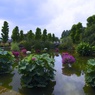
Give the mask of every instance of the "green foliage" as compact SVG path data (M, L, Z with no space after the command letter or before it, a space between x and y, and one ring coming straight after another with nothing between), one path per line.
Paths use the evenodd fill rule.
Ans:
M43 45L41 41L35 41L34 48L35 50L39 49L40 51L42 49Z
M24 37L23 30L21 30L19 36L20 41L24 40Z
M28 30L27 37L29 41L30 41L34 39L34 34L31 29L29 32Z
M70 37L66 37L61 39L61 44L59 46L60 49L72 49L73 47L73 43L71 38Z
M36 28L35 36L35 40L40 40L41 38L41 29L40 28Z
M42 41L44 41L45 42L47 38L47 30L45 28L43 31L42 37Z
M30 41L31 42L24 40L20 42L19 45L23 46L26 50L31 51L31 48L32 42Z
M11 69L12 64L13 62L13 58L12 54L7 51L5 51L1 49L0 50L0 74L8 73Z
M88 42L92 45L94 45L95 41L95 24L93 24L93 25L86 28L84 32L83 39L83 41Z
M76 51L80 54L78 55L87 56L92 55L92 48L89 43L82 42L79 44L78 45L76 48Z
M88 85L94 87L95 87L95 59L89 59L87 63L87 66L85 72L85 80L87 84Z
M21 80L23 88L24 87L29 87L27 88L38 87L45 87L48 83L48 82L54 78L54 70L55 72L54 67L54 59L52 57L51 58L49 54L36 55L35 53L35 55L31 54L32 55L28 56L19 62L18 69L19 73L22 74Z
M64 30L61 35L61 39L68 36L70 32L69 30Z
M94 23L95 25L95 15L93 15L87 18L87 27L92 26Z
M52 48L52 43L49 41L47 41L43 43L43 49L46 48L49 50Z
M18 42L20 38L19 37L19 29L17 25L14 29L13 28L11 39L12 37L13 42Z
M11 50L14 51L19 51L19 47L17 42L12 42L11 45Z
M83 28L82 23L79 22L78 24L74 24L71 29L70 31L70 35L73 41L73 43L79 43L81 39L81 33L83 32Z
M2 40L5 44L8 40L9 27L8 24L5 20L4 22L1 32L2 30L1 37L2 35Z

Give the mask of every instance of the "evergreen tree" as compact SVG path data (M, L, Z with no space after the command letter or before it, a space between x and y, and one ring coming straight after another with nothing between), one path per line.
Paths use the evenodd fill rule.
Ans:
M52 42L56 41L55 40L55 34L53 34L52 37Z
M6 43L8 41L9 35L8 37L9 31L9 27L7 21L4 21L4 23L1 30L2 33L1 34L2 37L1 38L4 43Z
M35 40L41 40L41 29L40 28L36 28L35 36Z
M43 31L42 37L42 41L46 41L47 37L47 30L45 28Z
M12 37L13 42L18 42L19 40L19 29L17 25L14 29L13 28L11 39Z
M52 38L51 33L48 33L47 37L48 39L48 41L52 41Z
M34 38L34 33L32 31L33 30L28 31L27 36L27 37L29 40L33 40Z
M19 35L20 39L20 41L24 40L24 37L23 30L21 30Z

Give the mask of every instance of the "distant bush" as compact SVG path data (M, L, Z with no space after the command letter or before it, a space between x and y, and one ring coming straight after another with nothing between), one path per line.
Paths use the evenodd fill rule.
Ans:
M20 50L17 42L12 42L11 45L11 50L14 51L19 51Z
M76 51L80 54L78 55L87 56L92 55L92 51L93 53L92 48L89 43L82 42L79 44L78 45L76 48Z
M73 49L73 43L71 38L70 37L66 37L66 38L61 39L61 44L59 46L60 49Z

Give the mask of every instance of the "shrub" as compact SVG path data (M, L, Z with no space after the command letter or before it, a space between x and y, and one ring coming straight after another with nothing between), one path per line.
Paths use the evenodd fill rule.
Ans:
M54 70L55 72L54 67L54 60L53 58L48 55L50 54L45 54L39 55L35 54L37 55L30 54L32 55L28 56L19 62L18 69L19 73L22 74L21 81L23 87L29 87L27 88L38 87L45 87L48 83L48 82L54 78Z
M91 48L90 44L83 42L82 42L79 44L78 45L76 48L76 51L80 54L78 55L87 56L92 55L92 46Z
M73 43L71 38L70 37L66 37L62 39L61 40L61 44L59 46L60 49L73 49Z
M11 50L14 51L19 51L20 50L17 42L12 42L11 45Z
M86 84L90 86L95 87L95 59L89 59L87 62L87 66L85 72L85 78Z
M24 48L28 50L29 51L31 51L32 42L27 40L24 40L20 42L19 45L21 48L22 50Z
M11 55L12 54L7 51L1 50L0 48L0 74L7 73L11 70L11 68L13 61L13 56Z

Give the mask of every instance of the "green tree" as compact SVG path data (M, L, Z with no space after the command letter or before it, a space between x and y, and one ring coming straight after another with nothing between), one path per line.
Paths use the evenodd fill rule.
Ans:
M37 27L36 29L35 36L35 40L41 40L41 29Z
M67 37L69 35L70 31L68 30L64 30L61 35L61 38Z
M93 15L87 18L87 27L92 26L94 23L95 25L95 15Z
M19 40L19 29L17 25L14 29L13 28L11 39L12 37L13 42L18 42Z
M27 37L29 40L33 40L34 38L34 33L32 31L33 30L28 31L27 36Z
M42 37L42 41L46 41L47 39L47 30L45 28L43 31Z
M48 33L47 37L48 41L52 41L52 38L51 33Z
M93 26L86 27L84 32L83 39L84 42L90 42L88 43L95 46L95 24L91 25Z
M9 35L8 37L9 32L9 28L7 20L6 22L5 20L1 30L2 33L1 34L2 37L1 38L4 43L6 43L8 41Z
M55 40L55 34L53 32L52 37L52 42L56 41Z
M71 29L70 31L70 35L73 41L73 43L79 43L81 39L81 33L83 32L83 28L82 23L79 22L78 24L74 24Z
M20 41L24 40L24 37L23 30L21 30L19 35L20 39Z

